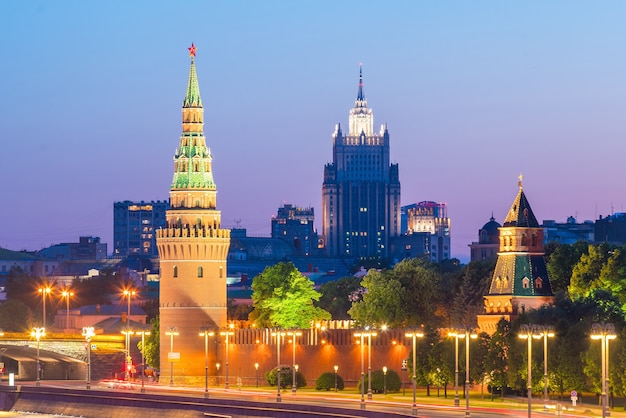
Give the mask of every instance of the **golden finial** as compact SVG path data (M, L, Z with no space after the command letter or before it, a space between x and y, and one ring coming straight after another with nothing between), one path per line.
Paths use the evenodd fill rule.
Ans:
M521 173L518 177L518 185L521 189L522 187L523 173L522 175Z

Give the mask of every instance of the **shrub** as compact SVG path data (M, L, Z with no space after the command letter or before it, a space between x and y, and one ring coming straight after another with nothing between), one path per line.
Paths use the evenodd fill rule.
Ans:
M329 391L335 389L335 373L329 372L325 372L316 380L316 384L315 389L318 390L324 390ZM337 374L336 378L337 386L337 390L344 390L344 382L341 376Z
M397 392L401 390L402 384L401 380L397 372L393 371L395 370L388 369L386 377L386 386L387 392ZM371 386L374 393L383 393L384 391L385 377L382 369L380 369L372 372L372 382ZM368 377L367 372L364 377L365 381L365 389L368 385ZM361 390L361 381L359 381L358 386L359 393Z
M293 382L293 377L292 370L290 366L280 366L280 380L281 388L288 388L292 386ZM266 380L270 386L277 386L277 368L273 368L265 373ZM306 387L306 380L304 376L301 372L296 372L296 388Z

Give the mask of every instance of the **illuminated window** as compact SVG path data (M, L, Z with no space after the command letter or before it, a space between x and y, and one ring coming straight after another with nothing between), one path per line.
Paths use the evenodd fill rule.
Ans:
M525 276L522 280L522 286L524 289L528 289L530 286L530 280L526 277Z

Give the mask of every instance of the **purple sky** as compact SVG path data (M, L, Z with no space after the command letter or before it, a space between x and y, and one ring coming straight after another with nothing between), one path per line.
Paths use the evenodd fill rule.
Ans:
M205 134L214 158L214 171L223 226L231 229L239 219L250 235L270 235L270 218L283 203L314 207L320 221L323 166L333 158L331 134L337 122L345 125L357 92L359 62L363 62L365 94L374 113L376 130L386 121L390 132L392 161L399 163L403 205L428 200L446 202L452 222L453 255L467 262L469 244L492 214L501 223L517 192L517 175L524 173L524 188L538 220L553 219L563 223L570 214L580 222L625 210L626 192L626 56L624 52L626 1L445 1L309 1L202 1L194 2L110 1L12 1L0 1L0 134L2 197L0 216L0 247L33 250L61 242L76 242L80 235L100 236L112 251L112 209L114 201L167 199L173 171L172 159L181 131L181 107L189 71L188 47L193 41L198 48L196 62L205 113Z

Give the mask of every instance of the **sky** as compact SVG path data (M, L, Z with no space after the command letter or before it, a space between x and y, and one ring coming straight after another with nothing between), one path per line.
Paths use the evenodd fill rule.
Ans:
M284 203L315 208L317 229L321 234L321 192L324 165L332 160L332 133L337 122L346 125L357 94L359 63L363 64L364 92L374 116L375 131L385 122L389 127L392 163L399 163L402 205L428 200L447 203L451 224L452 256L469 261L469 244L478 239L478 230L493 216L501 224L517 193L518 176L522 173L524 190L538 220L565 222L569 215L582 222L626 210L626 52L626 1L499 1L324 1L47 1L7 0L0 2L0 248L35 250L61 242L77 242L79 236L98 236L113 250L113 202L168 199L173 172L173 156L181 135L181 108L188 79L190 43L197 45L196 64L205 117L205 135L211 151L223 228L244 227L251 236L270 236L270 219Z

